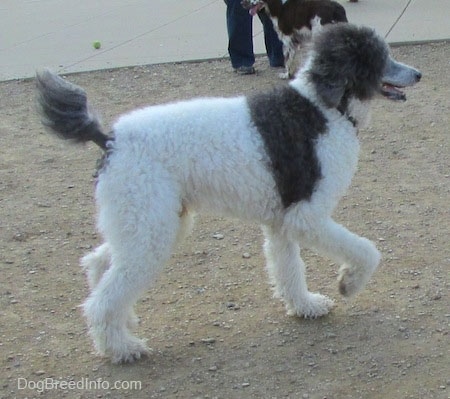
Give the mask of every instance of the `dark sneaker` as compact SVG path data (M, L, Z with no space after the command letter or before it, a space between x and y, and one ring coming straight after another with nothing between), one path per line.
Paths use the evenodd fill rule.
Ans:
M239 74L240 75L248 75L255 74L255 68L252 66L242 66L234 69L235 73Z

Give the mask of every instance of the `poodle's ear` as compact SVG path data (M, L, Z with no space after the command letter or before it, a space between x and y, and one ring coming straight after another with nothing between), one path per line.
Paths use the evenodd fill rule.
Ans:
M325 105L331 108L336 108L341 102L341 100L344 95L346 88L346 82L344 81L330 83L326 80L316 80L315 84L318 97L322 100Z

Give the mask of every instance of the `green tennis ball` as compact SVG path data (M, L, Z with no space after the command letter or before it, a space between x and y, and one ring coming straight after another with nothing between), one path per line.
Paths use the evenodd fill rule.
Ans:
M93 43L93 47L96 49L100 49L101 45L101 42L99 41L94 41Z

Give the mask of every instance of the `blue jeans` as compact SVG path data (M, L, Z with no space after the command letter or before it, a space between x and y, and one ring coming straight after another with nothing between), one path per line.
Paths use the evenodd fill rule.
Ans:
M226 15L227 28L229 41L228 46L228 50L233 68L238 68L242 66L247 67L253 66L255 59L253 50L252 17L240 4L241 0L224 0L227 6ZM264 10L258 13L263 26L265 46L270 65L273 67L279 67L284 65L284 59L282 45L273 27L272 22Z

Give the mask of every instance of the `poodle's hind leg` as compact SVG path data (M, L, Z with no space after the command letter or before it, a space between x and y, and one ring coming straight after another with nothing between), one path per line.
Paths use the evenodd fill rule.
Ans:
M144 341L132 335L129 330L130 318L133 314L133 306L141 295L150 287L169 258L176 240L180 222L180 211L179 196L174 192L169 192L168 188L157 186L150 196L144 197L140 194L144 190L135 189L136 196L128 194L126 201L112 201L105 198L116 198L110 195L99 196L100 207L99 226L108 243L111 256L111 265L105 272L84 304L84 311L96 349L101 354L110 357L114 363L131 362L148 353L148 349ZM135 178L133 184L137 187L138 183Z
M338 281L340 293L345 296L351 296L362 290L379 264L381 259L381 254L370 240L359 236L351 232L341 225L337 223L330 218L317 226L312 230L304 234L303 240L306 245L329 257L333 260L342 264L339 271Z
M320 294L308 291L305 273L305 266L300 255L300 249L299 245L284 234L278 228L264 226L263 229L265 236L264 250L266 255L268 272L275 291L275 296L281 298L285 303L289 315L295 315L307 318L316 318L327 314L335 304L330 298Z
M123 239L121 244L115 243L111 246L112 258L112 265L106 272L84 304L84 310L95 346L98 352L111 358L114 363L131 362L148 353L148 349L145 342L133 336L128 329L135 323L136 318L133 307L143 292L149 288L156 279L160 270L169 257L175 240L176 230L170 235L155 232L154 236L148 230L141 234L153 236L151 240L147 238L139 244L134 240Z
M108 243L103 243L103 244L94 249L94 250L83 257L80 262L81 265L86 274L89 287L91 291L95 288L105 272L110 266L111 262L111 256L110 249Z
M104 274L108 270L111 265L111 253L109 243L104 243L86 255L81 259L80 263L86 274L89 287L91 292L93 291ZM127 322L128 327L135 328L139 322L139 317L135 314L133 306L129 312Z
M129 321L133 306L139 297L138 293L144 290L144 280L148 283L148 278L137 279L135 273L124 270L115 260L84 304L84 313L88 321L89 331L94 341L94 346L99 354L110 357L113 363L131 362L148 353L148 349L145 342L132 335L129 330ZM137 260L130 262L129 266L134 267Z

